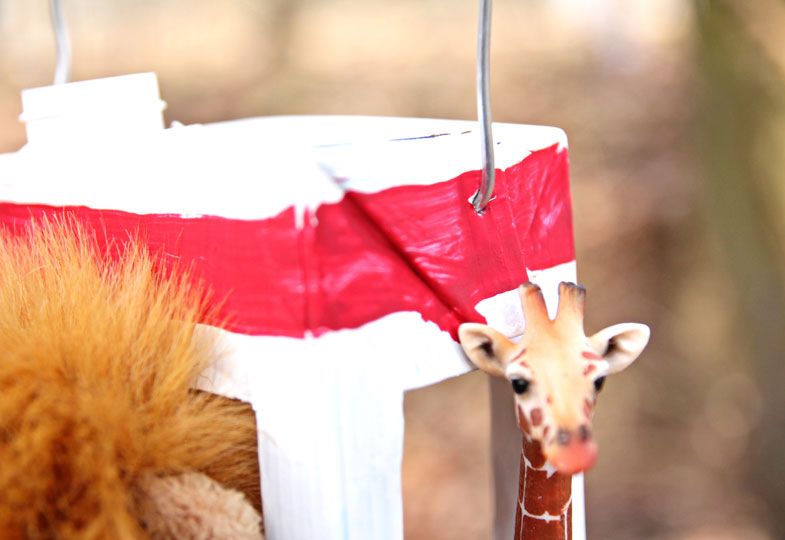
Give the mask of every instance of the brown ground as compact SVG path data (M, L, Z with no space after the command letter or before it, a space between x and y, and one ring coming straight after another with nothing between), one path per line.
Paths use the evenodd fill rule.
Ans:
M588 12L558 10L569 2L496 1L493 34L493 112L496 121L555 125L566 129L570 142L579 279L588 288L587 331L630 319L650 324L654 332L650 348L633 368L607 382L598 411L599 463L587 477L590 538L603 540L664 539L770 539L759 525L755 500L731 466L746 451L749 431L760 411L755 386L747 374L731 306L734 292L720 263L715 242L707 232L698 193L693 120L695 84L690 11L676 2L661 2L656 13L643 2L625 2L626 9L612 12L617 19L603 26ZM473 0L376 0L190 1L167 0L155 3L69 1L76 80L140 71L158 72L169 121L206 122L270 114L335 113L462 118L474 118L474 51L476 4ZM490 508L487 401L485 377L478 373L410 393L406 400L407 427L403 473L406 539L470 539L487 537ZM50 84L53 56L46 6L14 0L0 6L0 151L14 151L24 142L18 94L22 88Z

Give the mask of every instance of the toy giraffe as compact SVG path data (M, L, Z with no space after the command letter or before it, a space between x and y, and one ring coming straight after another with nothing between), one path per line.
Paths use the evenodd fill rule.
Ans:
M541 289L529 282L519 288L526 326L522 339L517 344L487 325L468 323L461 325L459 335L462 346L472 362L485 372L511 381L515 397L516 416L523 438L515 530L515 540L568 540L572 538L571 475L589 469L596 461L597 447L592 437L591 423L597 394L602 387L606 375L619 372L633 362L647 345L650 329L642 324L628 323L611 326L589 337L585 336L583 326L585 288L571 283L560 283L558 311L554 321L549 318Z

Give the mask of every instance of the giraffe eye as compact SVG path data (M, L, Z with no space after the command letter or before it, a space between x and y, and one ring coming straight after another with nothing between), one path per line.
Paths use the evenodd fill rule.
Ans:
M598 393L603 388L605 380L604 376L595 379L594 384L595 389Z
M516 394L523 394L528 390L530 383L528 380L521 378L515 378L511 380L513 389Z

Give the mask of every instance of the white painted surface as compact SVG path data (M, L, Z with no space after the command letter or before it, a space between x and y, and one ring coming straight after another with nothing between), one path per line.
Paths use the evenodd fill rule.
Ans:
M447 180L479 167L479 155L472 135L459 133L466 123L454 121L412 119L415 125L422 124L427 131L457 129L458 133L435 138L395 141L359 142L310 148L293 133L291 139L278 133L288 118L248 120L222 124L185 126L150 132L146 137L124 138L121 145L110 137L84 144L41 145L29 144L16 153L0 155L0 192L4 200L118 209L141 214L158 213L220 216L239 219L261 219L273 216L289 207L337 202L346 189L371 192L403 184L430 184ZM560 143L561 129L527 126L493 127L500 141L498 162L500 169L523 160L531 151ZM353 124L347 117L308 117L294 120L304 136L333 125ZM385 125L390 119L374 119Z
M238 219L264 219L291 207L304 208L340 200L346 189L371 192L403 184L430 184L454 178L463 172L480 169L479 143L472 132L477 123L467 121L376 117L314 116L258 118L204 125L181 126L162 129L162 106L154 73L147 73L24 90L22 118L28 130L28 144L18 152L0 155L0 199L8 201L108 208L143 214L164 213L197 216L206 214ZM555 144L566 146L566 135L559 128L495 124L498 168L515 165L533 151Z
M19 120L25 123L28 143L39 145L51 144L61 145L65 139L69 145L99 141L109 136L113 139L132 137L136 134L163 130L164 124L162 112L167 104L160 99L157 78L154 73L135 74L22 90L23 113Z
M0 177L0 193L14 201L119 209L142 214L161 213L196 215L215 215L239 219L262 219L276 215L290 206L313 206L340 200L345 189L372 192L403 184L430 184L448 180L480 166L479 146L473 134L461 133L473 123L445 120L313 116L250 119L229 123L172 127L166 130L151 130L143 136L114 138L112 134L86 142L82 139L65 139L60 145L51 145L51 138L59 135L61 128L53 124L45 145L32 142L16 153L0 155L0 167L7 173ZM505 168L521 161L532 151L565 141L563 132L555 127L493 125L498 142L497 167ZM435 132L452 134L439 137L402 140L383 139L406 134L411 137ZM357 131L351 140L346 125L360 129L379 123L374 130ZM342 144L328 144L327 134L333 127L337 138ZM308 140L319 141L320 145L310 146Z

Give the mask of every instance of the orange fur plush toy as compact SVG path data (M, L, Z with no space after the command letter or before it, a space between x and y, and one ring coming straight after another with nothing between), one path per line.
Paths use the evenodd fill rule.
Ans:
M155 260L138 241L102 250L92 233L65 219L63 223L38 223L14 234L4 230L0 239L0 537L4 539L262 539L255 424L248 405L191 389L199 376L214 359L214 334L196 323L207 318L203 293L182 275L157 273Z

